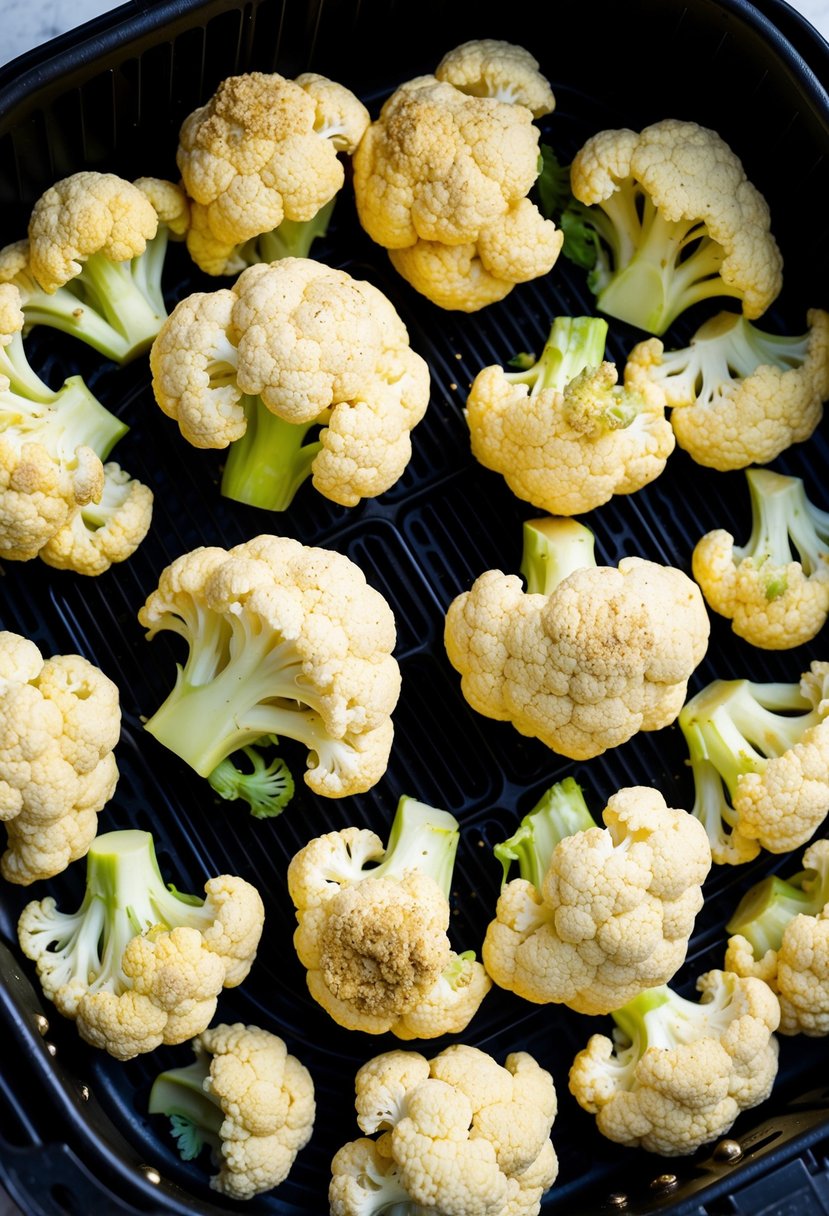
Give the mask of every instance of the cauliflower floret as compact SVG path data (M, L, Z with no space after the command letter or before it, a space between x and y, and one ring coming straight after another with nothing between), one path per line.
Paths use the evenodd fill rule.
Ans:
M0 719L3 723L3 736L0 740L0 818L5 824L8 841L0 866L5 879L23 885L58 874L87 851L96 833L97 815L113 795L119 775L113 752L120 736L121 719L118 687L97 667L80 655L58 655L44 659L36 644L20 635L6 631L0 633Z
M210 1179L211 1188L236 1200L246 1200L276 1187L286 1179L298 1154L311 1138L316 1114L316 1102L312 1077L304 1065L288 1051L283 1039L254 1025L222 1024L203 1030L191 1042L196 1058L192 1065L160 1073L152 1085L148 1105L148 1113L169 1115L180 1155L185 1161L196 1157L205 1143L211 1147L214 1163L221 1168Z
M525 523L522 570L528 582L494 569L484 573L449 605L443 633L447 657L461 676L461 690L470 707L489 718L511 722L515 729L572 759L588 759L625 742L639 731L658 730L675 720L685 700L688 679L705 655L711 627L699 587L680 570L636 557L624 557L616 567L595 565L591 531L575 520L567 518Z
M534 1003L562 1003L584 1014L603 1014L621 1006L644 989L668 982L682 965L696 916L703 904L702 885L711 867L711 850L703 826L683 810L670 809L657 789L631 786L612 794L603 813L604 830L593 822L578 784L570 777L552 787L524 819L517 833L494 850L505 866L505 880L481 949L486 970L497 984ZM519 860L521 877L506 881L512 859Z
M747 890L727 925L729 935L724 968L741 976L754 976L768 984L777 994L781 1007L780 1033L787 1035L801 1034L813 1037L829 1035L829 840L824 839L813 842L803 854L803 870L786 878L770 875Z
M173 560L137 615L151 638L164 629L179 635L188 644L187 658L166 700L145 723L145 730L209 781L231 754L272 735L294 739L307 746L306 784L324 797L340 797L370 789L385 772L393 739L392 714L400 692L400 671L393 653L396 640L395 619L384 597L368 583L360 567L343 554L280 537L260 535L229 549L202 546Z
M449 893L459 837L458 821L449 814L405 796L400 798L386 847L369 829L347 828L311 839L291 860L287 874L288 889L296 910L295 950L305 969L310 994L340 1025L372 1034L391 1032L402 1038L431 1038L465 1029L492 984L473 952L455 954L448 935L450 916Z
M19 918L18 935L22 952L35 962L43 991L62 1015L75 1020L82 1039L124 1061L165 1044L182 1042L205 1030L215 1012L219 992L242 983L254 961L264 921L264 905L256 888L237 876L221 875L206 881L203 900L164 886L150 832L123 829L97 837L88 849L85 898L75 913L62 913L51 895L26 905Z
M768 333L738 314L723 311L699 326L687 347L666 352L658 337L637 344L628 357L628 367L635 371L640 383L647 382L663 393L677 443L699 464L722 471L769 463L792 445L809 439L823 418L823 402L829 395L829 313L816 308L807 312L807 332L793 336Z
M733 535L722 527L707 533L696 543L692 555L692 570L710 608L731 620L734 634L763 649L787 649L806 643L817 635L829 615L829 514L810 503L802 479L761 469L746 469L752 512L752 529L744 546L738 546Z
M782 284L782 257L770 227L770 213L765 198L746 176L739 158L717 132L691 122L668 118L636 132L627 128L603 130L588 138L570 165L571 190L583 207L579 213L584 223L596 231L597 262L588 280L600 311L658 336L664 333L678 316L694 303L721 296L737 298L747 319L759 318L779 294Z
M471 312L504 298L516 284L548 274L558 257L564 237L527 197L538 175L539 132L532 119L553 109L554 96L532 57L522 48L493 39L467 43L444 56L437 75L425 75L405 82L385 102L378 117L368 128L353 157L355 202L361 224L373 241L387 249L393 266L419 292L442 308Z
M224 496L269 510L285 511L306 478L326 497L347 507L388 490L402 474L411 456L411 432L424 415L429 402L430 376L426 360L410 348L408 331L388 298L370 283L307 258L286 257L271 265L249 266L232 287L212 293L195 293L178 304L153 345L150 357L155 399L164 413L176 420L184 437L196 447L230 448L220 485Z
M192 205L193 220L187 238L189 252L200 269L212 275L236 275L248 265L287 256L306 256L314 238L325 234L335 199L344 184L345 172L339 153L353 154L371 119L367 109L351 90L317 73L304 73L292 81L274 73L252 72L225 78L207 103L191 113L181 125L176 160Z
M585 1048L577 1054L569 1074L569 1089L583 1108L596 1116L598 1130L612 1141L668 1156L686 1155L727 1132L740 1112L761 1103L770 1093L778 1070L778 1041L775 1036L780 1014L777 997L763 981L714 970L696 980L702 999L696 1004L664 986L645 991L611 1015L616 1025L613 1040L601 1034L592 1035Z
M684 705L678 720L688 748L695 793L693 812L705 824L716 864L740 864L757 857L761 847L781 854L808 842L829 811L829 663L813 661L798 683L754 683L745 679L713 680Z
M358 1070L355 1082L358 1123L362 1130L382 1133L377 1141L364 1137L341 1146L333 1160L329 1198L332 1216L358 1216L361 1212L383 1210L391 1203L412 1204L429 1211L486 1216L519 1216L538 1212L541 1199L557 1178L558 1161L549 1135L558 1109L553 1077L527 1052L511 1052L502 1066L483 1050L455 1043L429 1061L419 1053L393 1050L373 1058Z
M625 387L617 385L618 373L614 364L604 359L607 322L595 317L559 317L553 322L540 357L522 371L509 371L495 364L477 373L466 402L465 415L469 428L472 454L483 466L503 475L511 490L520 498L553 515L582 514L606 502L615 494L632 493L660 475L675 444L660 392L643 380L642 392L625 370Z

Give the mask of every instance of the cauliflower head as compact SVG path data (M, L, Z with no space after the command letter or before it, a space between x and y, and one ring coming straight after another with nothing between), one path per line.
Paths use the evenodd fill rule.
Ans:
M614 495L634 492L660 475L675 444L660 392L625 368L623 385L619 385L617 365L604 359L607 322L595 317L555 318L540 358L524 371L509 371L498 365L490 365L476 374L464 407L473 455L483 466L501 474L516 496L553 515L583 514L608 501Z
M346 180L341 154L352 155L370 122L369 110L350 89L317 73L305 73L292 80L275 73L250 72L225 78L208 101L191 113L181 125L176 159L192 210L192 223L187 235L188 249L198 267L210 275L232 275L257 262L269 262L280 256L306 255L313 238L326 230L332 204Z
M699 977L696 987L703 995L698 1003L683 997L665 985L644 992L613 1013L614 1039L595 1033L575 1058L569 1073L569 1089L580 1105L596 1117L597 1130L614 1142L666 1156L685 1156L727 1132L740 1112L766 1100L777 1076L779 1044L775 1036L781 1013L776 995L764 981L714 969Z
M531 1216L557 1177L558 1162L550 1137L558 1106L553 1078L528 1052L509 1053L503 1066L484 1050L456 1043L429 1060L418 1052L394 1050L375 1056L359 1069L355 1079L357 1122L367 1136L341 1146L333 1160L329 1198L332 1216L355 1216L374 1207L377 1192L387 1201L406 1202L451 1216Z
M643 990L667 983L683 964L696 916L703 904L702 886L711 868L711 850L703 825L684 810L669 808L659 791L643 786L623 788L611 796L601 816L606 827L591 825L561 836L559 803L582 799L579 788L561 782L522 823L520 847L533 852L533 865L521 865L522 876L504 884L482 946L483 965L496 984L536 1003L562 1003L582 1014L602 1015L625 1004Z
M43 993L63 1015L74 1020L82 1039L123 1061L164 1044L180 1043L204 1031L214 1014L221 989L240 985L253 965L264 922L264 905L257 889L238 876L222 875L206 880L203 899L164 886L150 832L122 829L96 837L87 851L86 886L82 903L74 913L60 912L52 895L25 905L18 922L18 938L24 954L35 962Z
M396 641L395 618L383 595L369 584L361 568L344 554L264 533L229 549L204 546L177 557L165 570L137 616L150 639L167 629L187 642L187 657L166 700L144 724L149 734L207 779L228 756L267 735L292 739L307 747L306 784L321 796L340 797L370 789L385 772L393 740L392 714L400 692L400 671L393 652Z
M771 875L747 890L726 927L729 933L724 968L740 976L754 976L768 984L778 996L781 1013L779 1031L782 1035L829 1036L829 839L813 841L803 854L801 871L786 878Z
M196 1058L192 1065L161 1072L153 1082L148 1103L148 1113L168 1115L180 1155L187 1161L196 1157L205 1144L211 1147L213 1163L220 1167L210 1180L210 1188L235 1200L247 1200L277 1187L286 1179L300 1150L311 1138L317 1111L313 1080L307 1068L288 1050L283 1038L256 1026L235 1023L213 1025L194 1037L191 1044Z
M386 847L373 830L350 827L314 838L295 854L288 866L287 883L298 921L293 941L312 996L340 1025L372 1034L390 1032L403 1039L434 1037L464 1031L492 984L473 952L455 953L448 934L450 914L449 893L459 837L458 821L448 813L404 796L399 800Z
M693 122L667 118L636 132L627 128L602 130L590 137L576 154L569 169L572 193L582 205L581 217L596 233L598 258L588 280L600 311L658 336L664 333L678 316L694 304L721 296L737 300L746 319L760 318L779 294L782 284L782 257L771 230L769 206L760 191L749 181L739 158L717 132Z
M808 498L802 479L753 467L745 472L751 499L752 529L744 545L738 545L732 533L724 528L714 529L700 538L692 551L692 572L711 608L731 621L733 633L761 649L788 649L808 642L820 632L829 614L829 513L816 507Z
M723 471L768 464L794 444L809 440L823 418L823 403L829 396L829 313L819 309L808 310L806 333L794 335L765 332L741 314L722 311L700 325L686 347L667 351L658 337L638 343L628 356L628 366L639 380L648 382L663 395L677 444L701 465Z
M497 570L486 571L450 603L445 619L444 642L449 661L461 677L461 690L470 707L484 716L511 723L517 731L572 759L589 759L630 739L638 731L658 730L674 721L683 706L689 678L705 654L711 627L700 588L680 570L637 557L624 557L616 567L595 565L591 531L574 519L546 520L547 534L530 562L526 529L524 567L543 566L544 574L524 585L520 577Z
M539 131L532 119L553 110L554 97L535 60L524 49L496 40L479 40L464 44L445 56L435 75L425 75L403 83L385 102L377 119L369 125L353 157L353 186L359 221L372 240L387 249L393 266L415 289L443 309L473 312L505 297L516 285L549 273L557 259L564 239L552 221L544 218L528 195L538 175Z
M6 880L22 885L53 877L86 853L96 833L98 814L114 794L119 775L114 750L120 736L121 716L118 686L84 656L69 654L44 657L33 641L8 630L0 633L0 720L3 724L0 742L0 817L6 829L7 845L0 867Z
M308 476L317 492L349 508L390 488L400 478L412 455L411 433L428 408L431 378L426 360L411 348L407 329L389 299L372 284L308 258L286 257L272 264L248 267L231 288L191 295L178 303L153 345L150 356L155 399L164 414L176 420L184 438L198 448L230 448L220 484L224 496L269 510L286 510L300 486Z

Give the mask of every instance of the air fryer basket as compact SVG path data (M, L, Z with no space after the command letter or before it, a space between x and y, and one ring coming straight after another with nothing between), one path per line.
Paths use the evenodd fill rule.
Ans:
M0 626L30 636L45 653L81 652L119 684L123 716L118 789L100 818L100 831L133 826L153 831L162 871L185 890L198 891L211 873L234 872L259 886L266 904L266 927L255 967L241 988L222 994L216 1020L257 1023L281 1035L314 1075L318 1110L314 1136L279 1189L240 1206L209 1190L207 1159L182 1163L163 1119L145 1114L149 1086L160 1068L190 1062L187 1044L121 1063L87 1046L32 985L34 971L17 946L15 924L23 904L51 892L68 909L79 902L85 863L30 889L3 887L0 915L0 1178L30 1216L251 1212L281 1216L326 1211L331 1156L340 1144L359 1135L353 1108L353 1076L363 1061L401 1041L342 1030L310 999L291 941L295 921L284 880L288 860L311 836L356 822L384 836L402 793L450 810L461 822L451 933L456 946L478 951L497 898L501 870L490 852L553 781L573 774L593 808L625 784L654 784L675 807L692 805L691 780L678 727L640 736L594 761L576 764L468 709L442 647L443 615L450 601L487 568L519 571L522 520L536 513L472 460L462 411L467 388L479 368L541 347L553 315L593 312L583 275L562 258L549 275L474 315L443 313L408 288L358 226L347 184L316 257L376 283L393 301L433 374L430 411L415 431L412 463L394 489L351 510L336 507L305 484L287 513L273 516L219 497L222 454L191 449L152 401L146 357L120 370L77 342L35 328L27 342L30 360L51 384L76 371L131 428L118 447L118 461L155 491L154 526L132 559L93 580L35 562L0 565ZM403 79L433 70L444 51L472 37L504 38L532 49L555 90L557 109L539 124L564 163L593 131L677 117L716 128L768 199L784 262L784 289L766 319L786 332L802 332L807 308L826 306L829 277L829 110L826 45L777 0L755 7L737 0L556 1L543 11L531 2L354 0L166 0L147 8L125 6L0 72L0 244L22 237L31 203L56 179L82 167L176 179L175 151L180 121L228 75L245 70L318 71L354 89L376 115L383 98ZM149 644L135 615L167 562L202 543L229 546L266 531L344 551L395 610L403 684L389 769L365 796L320 800L302 786L282 817L258 822L239 804L227 804L143 730L141 722L164 700L180 653L163 635ZM741 1116L729 1135L743 1150L737 1162L716 1144L686 1159L666 1159L610 1144L567 1092L572 1056L610 1021L527 1003L495 987L461 1040L503 1058L511 1050L528 1049L555 1077L561 1107L552 1133L562 1170L541 1211L576 1216L600 1213L829 1213L829 1042L782 1037L779 1079L770 1100ZM744 475L706 471L677 450L656 483L581 517L595 532L600 563L634 553L690 571L690 553L699 536L718 525L747 536L749 513ZM797 869L799 854L713 869L687 958L674 984L689 996L700 972L722 965L725 923L741 893L768 869ZM766 653L739 641L721 618L712 616L711 644L690 691L717 677L795 681L813 658L827 658L825 630L810 646ZM826 425L810 441L788 450L771 467L803 477L813 501L829 508ZM213 287L173 245L164 278L170 305L193 290ZM610 322L609 354L621 360L642 334ZM692 311L666 337L681 345L700 318ZM452 1039L410 1044L432 1056Z

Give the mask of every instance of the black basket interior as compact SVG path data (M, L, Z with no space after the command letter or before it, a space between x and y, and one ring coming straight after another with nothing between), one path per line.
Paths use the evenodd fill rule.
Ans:
M285 1216L326 1210L330 1160L338 1145L357 1136L352 1079L362 1061L401 1042L341 1029L310 999L291 942L295 916L283 881L288 860L311 836L356 822L384 834L402 792L454 812L463 826L454 883L452 935L458 948L479 948L499 891L500 869L490 852L551 782L572 773L593 807L625 784L654 784L672 805L691 807L691 782L678 727L639 736L597 760L577 765L468 708L442 648L443 615L450 601L487 568L519 569L522 520L536 513L471 458L463 411L466 390L480 367L541 347L553 315L594 310L583 274L561 258L551 273L476 314L442 313L409 288L358 226L347 183L315 257L372 281L392 299L432 372L429 414L414 432L412 462L394 490L352 509L339 508L305 485L286 514L273 516L219 497L222 453L192 450L153 402L146 358L119 369L71 339L35 328L26 344L31 362L52 385L79 371L104 403L130 425L116 458L156 493L152 532L129 561L92 580L34 562L0 566L0 626L29 636L47 653L79 651L119 683L123 715L117 794L100 817L101 831L134 825L153 831L164 876L195 892L212 873L233 872L258 885L266 902L266 928L255 968L240 989L222 995L216 1020L255 1022L281 1035L314 1075L318 1107L316 1132L280 1189L239 1206L209 1190L207 1161L181 1162L163 1120L145 1114L149 1085L161 1067L190 1061L186 1044L121 1064L81 1043L72 1025L47 1008L54 1058L26 1035L26 998L9 989L2 1012L19 1037L20 1052L4 1051L0 1097L0 1172L36 1212L246 1212ZM504 38L532 49L554 88L557 109L539 124L564 163L593 131L677 117L716 128L768 199L784 262L784 289L765 319L770 329L801 333L807 308L825 306L829 266L829 105L817 75L761 9L731 0L637 0L636 6L556 0L544 19L533 4L328 2L210 0L122 10L0 77L0 209L3 243L21 237L31 204L54 180L82 167L176 179L175 153L179 123L226 76L245 70L318 71L354 89L373 112L402 80L433 70L444 51L472 37ZM165 698L180 654L164 635L148 644L135 615L167 562L201 543L229 546L265 531L340 550L357 562L395 610L403 684L389 771L369 794L343 800L320 800L302 786L283 817L261 822L224 802L143 730L142 722ZM608 1032L609 1021L528 1003L494 988L462 1039L502 1059L510 1050L527 1049L555 1076L561 1106L552 1134L562 1169L541 1210L575 1216L604 1210L608 1194L625 1192L630 1212L726 1212L736 1176L710 1162L710 1149L676 1162L620 1148L603 1139L566 1090L568 1064L594 1031ZM689 571L692 547L703 533L719 525L746 536L749 512L744 476L707 471L676 450L662 479L587 515L602 563L633 553ZM794 1132L784 1118L790 1102L825 1081L829 1050L824 1040L782 1039L779 1081L767 1104L740 1117L731 1134L753 1142L756 1163L776 1151L820 1169L829 1123L823 1092L809 1099ZM678 988L690 995L696 975L723 962L724 924L743 890L768 869L797 869L791 858L766 856L741 868L714 867ZM826 633L798 650L764 653L735 638L726 621L712 616L711 644L690 691L717 677L795 681L813 658L825 658ZM16 946L15 920L25 902L52 892L67 909L80 900L82 861L48 884L3 890L0 931L24 977L34 974ZM826 426L784 454L771 467L803 477L813 502L829 509ZM192 290L216 287L173 245L164 278L170 306ZM609 356L621 360L642 334L610 322ZM702 314L692 310L666 335L666 344L686 341ZM432 1056L450 1040L412 1045ZM817 73L827 65L814 39Z

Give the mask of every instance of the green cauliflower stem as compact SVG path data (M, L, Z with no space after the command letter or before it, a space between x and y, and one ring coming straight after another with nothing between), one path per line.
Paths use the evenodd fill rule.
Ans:
M522 528L522 556L520 571L525 580L527 594L541 594L548 597L569 574L577 570L596 567L594 532L571 517L542 517L524 522Z
M0 434L17 444L40 443L62 464L72 463L78 446L90 447L103 462L121 437L130 429L100 403L79 375L70 376L58 390L51 390L31 372L28 363L23 367L19 358L15 358L15 367L11 369L7 346L5 359L0 353L0 375L7 375L12 385L4 391L0 386Z
M286 421L265 406L260 397L245 396L241 399L247 424L244 434L230 444L221 479L221 492L224 497L263 509L279 512L287 510L301 486L311 476L313 462L322 449L322 442L315 437L330 415L329 409L306 425Z
M746 471L752 505L752 529L746 545L734 547L735 561L750 559L760 567L766 598L771 599L783 594L787 587L785 567L794 559L793 546L805 576L821 571L829 577L829 513L818 508L808 499L802 479L755 468Z
M205 1055L199 1057L190 1065L168 1070L158 1075L152 1085L148 1102L148 1113L165 1115L170 1118L171 1130L180 1156L184 1161L195 1160L206 1144L217 1154L221 1146L220 1130L225 1117L220 1104L211 1091L207 1091L202 1087L210 1072L210 1057Z
M558 843L567 836L598 826L589 811L580 786L571 776L550 787L521 821L517 830L506 840L494 846L493 853L503 866L502 886L507 882L511 865L517 861L521 878L531 883L540 890L549 867L553 852Z
M260 263L270 263L285 257L308 257L314 241L323 238L327 233L337 196L322 206L310 220L302 221L285 219L274 229L239 244L227 260L235 267L235 274L244 267Z
M747 940L752 948L756 960L760 960L767 952L780 950L785 930L796 915L818 917L829 902L829 864L822 864L820 869L806 869L784 878L770 874L749 889L742 898L726 926L729 935L739 935ZM828 860L821 856L821 863Z

